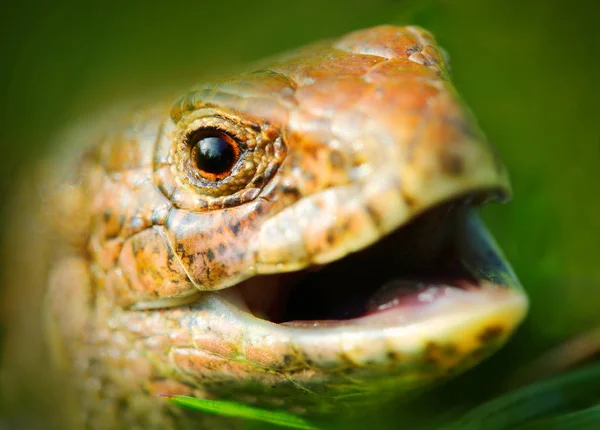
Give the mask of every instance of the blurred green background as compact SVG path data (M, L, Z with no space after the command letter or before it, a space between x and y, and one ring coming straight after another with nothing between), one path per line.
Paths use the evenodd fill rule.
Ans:
M526 324L508 348L476 372L496 381L554 344L600 324L600 262L598 256L600 226L600 40L597 4L591 1L511 0L485 1L348 0L336 2L310 1L199 2L129 1L122 3L30 0L4 4L0 24L2 51L0 125L0 197L4 202L13 190L15 174L47 149L56 131L76 118L92 114L117 101L175 87L185 88L202 78L324 37L333 37L355 29L384 23L421 25L432 31L450 55L455 84L492 142L496 144L512 174L515 198L509 205L486 208L485 217L532 298L532 309ZM455 383L469 387L473 373ZM469 388L478 393L484 388Z

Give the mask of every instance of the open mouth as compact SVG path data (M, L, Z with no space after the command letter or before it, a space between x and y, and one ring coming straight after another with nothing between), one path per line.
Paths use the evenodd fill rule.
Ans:
M507 339L526 313L527 299L516 278L478 216L477 206L495 195L480 192L464 194L426 210L370 245L329 263L286 273L262 274L222 290L200 293L191 304L165 311L170 321L177 321L183 333L190 333L194 341L184 341L185 347L173 349L169 357L188 378L199 378L207 391L236 398L243 392L252 393L253 399L271 398L271 390L276 388L282 397L287 392L293 405L301 402L324 408L324 398L333 405L351 395L357 401L425 386L471 367L498 349ZM297 390L321 394L314 396L297 396Z
M485 302L504 295L503 291L515 286L519 283L477 214L477 206L491 197L492 193L471 193L430 209L374 244L334 262L318 267L311 267L298 272L257 276L219 292L220 296L241 310L267 321L289 327L305 328L365 325L390 325L414 323L427 317L461 305L477 306L477 301Z

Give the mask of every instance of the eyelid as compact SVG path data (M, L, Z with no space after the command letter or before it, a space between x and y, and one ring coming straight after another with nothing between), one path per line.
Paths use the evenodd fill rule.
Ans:
M215 113L215 109L209 109L206 111L201 111L194 115L187 117L180 122L184 136L188 138L192 136L196 133L203 130L213 130L227 135L236 140L239 144L243 145L248 149L252 149L256 144L256 137L261 134L261 128L258 124L236 117L230 117L219 113Z
M187 135L186 138L189 144L193 144L197 137L200 136L200 138L210 136L218 136L223 138L229 142L231 141L235 142L239 146L243 146L244 142L243 140L245 136L240 136L240 133L235 130L232 130L219 127L200 127L194 130L190 130Z
M201 138L212 136L217 136L223 138L230 143L234 143L241 152L247 149L244 141L239 139L241 137L227 130L221 128L213 127L201 127L201 128L191 131L187 134L186 138L190 146L195 144L199 140L198 137Z

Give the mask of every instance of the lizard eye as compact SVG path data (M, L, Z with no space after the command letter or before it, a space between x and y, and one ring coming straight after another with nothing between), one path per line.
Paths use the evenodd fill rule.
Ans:
M209 210L237 206L255 199L264 187L276 173L286 154L286 149L281 138L279 130L266 122L258 123L229 111L214 107L206 107L195 110L177 122L166 122L160 139L157 143L154 159L156 183L161 191L177 208L196 211Z
M226 178L232 170L240 156L240 146L236 140L224 133L212 131L205 131L194 135L191 140L191 157L196 168L202 177L211 181L220 180Z

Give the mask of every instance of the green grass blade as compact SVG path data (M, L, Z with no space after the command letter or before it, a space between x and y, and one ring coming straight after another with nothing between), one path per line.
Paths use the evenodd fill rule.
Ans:
M475 430L483 429L488 430L495 430L514 429L518 426L533 424L538 421L545 420L549 423L557 420L561 417L566 421L578 419L597 419L597 412L593 407L588 410L582 409L596 403L600 398L600 364L580 370L571 372L561 376L531 385L500 397L476 407L467 413L458 421L446 427L446 429ZM574 412L577 408L582 410Z
M573 430L596 429L600 429L600 403L589 408L551 418L539 420L523 426L519 426L516 430Z
M234 402L209 400L185 396L168 396L162 396L171 403L188 409L225 416L260 421L278 426L296 429L312 430L316 430L319 428L300 417L283 411L274 411L257 408Z

